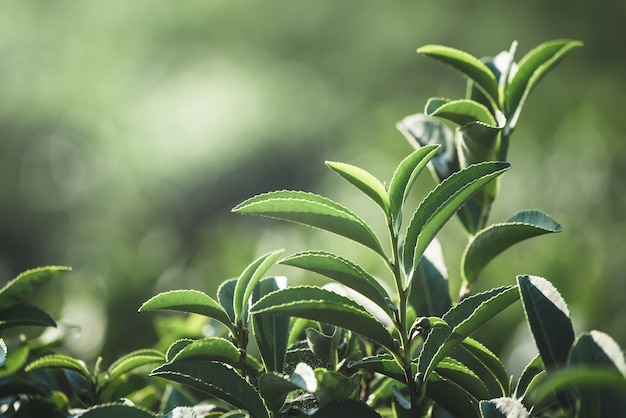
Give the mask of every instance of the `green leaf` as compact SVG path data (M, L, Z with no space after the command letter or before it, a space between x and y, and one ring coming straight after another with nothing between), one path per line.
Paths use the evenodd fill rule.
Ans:
M277 191L255 196L243 202L234 208L232 212L247 214L255 214L295 222L328 231L355 241L373 250L385 258L385 254L379 240L369 226L353 213L344 207L329 199L315 194L297 191Z
M419 148L400 162L393 175L389 187L389 203L390 207L389 211L393 222L394 229L397 233L400 227L402 219L402 211L403 205L414 183L428 163L437 153L441 146L437 144L428 145L422 144L417 144Z
M280 261L279 263L297 267L323 275L340 283L352 289L361 294L375 303L381 308L391 317L393 317L389 304L391 299L387 292L379 283L376 279L359 266L343 258L328 252L318 251L307 251L295 254Z
M169 362L172 363L187 361L217 361L237 367L239 367L241 362L241 356L236 346L226 339L218 337L210 337L194 341L180 348Z
M471 166L452 175L437 186L419 205L408 227L403 247L403 258L405 266L405 271L409 277L410 282L414 267L420 259L427 247L442 227L469 198L493 179L511 167L508 163L500 162L486 162Z
M222 282L217 291L217 296L219 304L223 307L226 312L227 312L231 322L235 324L234 298L234 294L237 282L237 278L233 278Z
M283 251L279 250L264 255L258 258L246 267L246 268L238 278L234 293L233 302L233 306L235 314L235 324L245 320L247 316L247 310L251 295L256 285L262 277L281 255Z
M565 365L569 350L574 341L574 333L567 306L562 297L551 283L541 277L533 276L518 276L517 280L523 306L529 326L546 369L549 372Z
M514 394L515 398L521 399L524 398L527 392L536 376L540 375L545 369L543 362L540 355L535 356L525 368L522 373L518 381Z
M97 405L86 410L86 411L76 415L76 418L108 418L112 417L121 418L156 418L157 415L141 407L124 404L110 403L112 404L103 404Z
M349 164L338 162L327 161L326 165L348 181L368 196L377 204L378 204L386 215L388 214L390 204L388 195L384 185L374 176L365 170Z
M460 362L449 357L447 357L440 361L435 369L435 371L438 375L455 383L469 393L474 398L479 400L481 399L489 399L489 393L486 386L474 372Z
M477 122L491 126L497 126L498 124L489 109L483 105L475 101L467 99L453 100L438 98L432 98L426 103L425 114L432 117L440 117L462 126Z
M348 417L371 418L381 418L381 415L375 410L371 408L364 403L357 400L349 399L341 399L328 403L316 411L311 417L316 418L343 418Z
M252 316L252 321L253 331L266 371L271 372L283 372L289 337L290 321L290 317L270 314ZM287 280L285 277L277 278L272 277L261 280L254 290L252 297L252 303L256 303L260 298L274 291L287 287Z
M517 71L513 74L506 91L506 111L509 121L511 131L515 126L524 103L530 92L543 77L550 70L570 52L582 46L583 42L570 40L556 40L541 44L526 54L519 62Z
M547 214L538 210L525 210L517 213L503 223L495 224L480 231L466 247L462 257L463 275L464 280L471 284L477 280L481 272L492 259L513 245L526 239L545 234L561 232L562 227Z
M56 322L46 312L35 306L26 304L19 304L10 305L10 307L0 310L0 331L19 326L37 326L56 327Z
M415 114L406 117L401 121L396 124L396 128L403 134L411 145L418 150L431 145L439 145L440 147L434 157L423 157L431 159L432 167L434 170L434 175L438 181L442 181L455 172L459 170L459 166L455 142L454 135L451 129L439 120L422 114ZM390 201L393 206L392 188L390 186Z
M408 302L413 308L417 317L442 316L452 307L452 302L449 291L447 272L443 263L443 256L441 252L441 248L438 241L434 239L417 265L414 270L409 288Z
M465 168L473 164L492 160L496 158L496 146L498 143L499 134L505 123L503 116L498 111L498 125L492 125L486 124L479 122L473 122L457 129L455 134L460 168Z
M46 283L59 276L63 273L71 270L71 267L55 266L50 266L46 267L42 267L25 271L9 282L0 290L0 309L7 308L17 303Z
M152 349L140 349L127 354L121 357L111 364L108 370L108 380L110 381L114 380L122 375L131 371L138 367L150 364L165 362L165 356L160 351Z
M225 401L236 407L248 410L254 416L260 418L269 418L269 412L258 392L251 384L230 366L217 362L195 361L164 364L153 371L150 375L161 377L187 385L196 390L202 391Z
M453 417L465 417L463 418L479 417L478 408L478 400L475 398L463 388L453 381L440 376L437 372L433 372L429 377L426 388L426 395L446 409Z
M499 390L499 395L504 396L509 395L509 376L504 366L499 358L485 346L479 342L473 339L468 337L461 342L460 347L482 365L485 369L497 383Z
M232 332L236 332L228 314L214 299L202 292L197 290L175 290L158 294L147 301L139 308L139 312L143 312L153 310L168 310L192 313L203 315L212 318L225 325Z
M441 327L431 329L422 347L418 360L418 370L427 378L441 360L447 356L450 351L481 325L501 311L519 299L519 295L515 287L510 286L493 289L464 299L444 315L442 319L448 323L449 328Z
M596 369L614 370L615 374L623 377L626 366L624 362L624 355L618 344L607 334L597 331L589 333L585 333L576 340L568 355L568 366L573 368L580 367L592 367ZM615 416L626 409L626 396L618 396L610 391L587 387L585 388L577 388L578 406L578 416L582 418L591 418L601 416Z
M60 368L74 371L83 376L86 380L90 381L91 377L90 373L83 362L66 355L58 354L51 354L39 358L31 362L25 367L25 371L28 372L44 368Z
M395 360L392 355L385 353L367 357L354 361L350 361L348 365L349 369L364 369L372 372L379 373L392 378L400 382L405 383L404 371L400 365ZM416 365L412 364L413 373L417 371Z
M498 94L498 89L495 77L491 70L481 61L477 58L463 51L445 46L437 45L427 45L418 49L417 52L434 58L446 64L459 71L465 76L475 82L478 87L495 102L497 102Z
M281 408L288 394L291 392L303 388L284 376L273 373L265 373L260 376L258 382L259 390L261 395L268 405L271 411L275 413Z
M480 406L481 416L484 418L530 418L530 414L523 405L518 400L511 398L498 398L494 399L480 401Z
M359 373L351 376L346 376L335 371L319 368L314 371L317 382L317 388L315 392L315 396L319 403L320 407L334 401L338 401L344 399L357 399L360 391L362 377Z
M389 333L382 324L364 308L352 300L330 291L315 287L303 286L297 286L277 291L265 296L251 307L251 314L273 313L311 319L350 330L369 338L392 350L397 350L395 343Z

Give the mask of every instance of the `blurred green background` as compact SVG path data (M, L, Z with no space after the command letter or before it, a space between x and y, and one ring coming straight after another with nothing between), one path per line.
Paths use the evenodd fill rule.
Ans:
M466 82L446 67L415 53L416 47L433 42L463 49L477 56L494 55L518 39L518 58L541 42L559 38L582 39L586 47L576 51L542 81L526 105L509 154L515 169L505 175L491 221L500 221L522 208L542 208L562 224L566 232L528 242L506 252L486 270L479 289L514 283L516 274L537 274L552 280L570 305L577 329L598 329L609 333L626 347L624 258L626 154L624 104L626 57L621 50L626 40L626 3L618 1L480 1L442 0L435 2L401 1L207 1L157 2L144 0L95 2L1 0L0 5L0 276L2 283L26 269L49 264L73 266L73 272L43 289L38 302L59 318L82 325L83 333L67 343L67 350L89 361L101 353L108 363L124 352L154 344L153 313L137 314L139 305L157 292L191 287L213 294L222 280L237 275L259 253L285 247L287 255L305 248L333 250L356 260L375 273L386 274L365 249L348 245L343 239L282 223L230 214L231 207L256 193L283 188L296 188L325 194L347 205L383 231L376 208L322 164L327 159L357 164L388 180L396 163L412 150L393 125L404 116L420 112L429 96L462 97ZM518 304L482 330L480 336L490 348L516 359L515 342L526 335L515 330L523 312ZM466 240L456 219L440 234L454 295L459 285L458 260ZM280 265L271 272L288 275L291 280L321 283L320 279ZM416 201L435 184L425 175L416 191Z

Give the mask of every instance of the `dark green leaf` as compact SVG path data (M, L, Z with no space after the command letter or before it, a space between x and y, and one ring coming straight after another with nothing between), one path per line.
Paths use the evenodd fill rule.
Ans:
M479 122L469 123L462 127L458 128L455 134L460 168L465 168L473 164L496 159L496 147L499 133L504 124L504 117L498 112L497 114L499 121L497 125L490 125Z
M529 52L520 60L517 70L510 81L506 93L506 111L511 129L515 127L522 107L528 95L545 74L550 70L570 52L582 46L582 42L569 40L556 40L541 44Z
M473 397L479 400L489 398L489 393L485 385L476 374L460 362L449 357L447 357L440 361L435 369L435 371L438 375L455 383L469 393Z
M401 121L396 124L396 128L402 133L413 147L417 149L431 145L439 145L440 147L434 157L430 157L435 176L438 181L442 181L455 172L459 170L458 158L452 130L440 121L435 118L429 117L423 114L415 114L406 117ZM390 199L392 206L394 199L391 195L393 193L390 187ZM396 222L398 227L400 222Z
M494 289L468 297L454 307L443 316L443 320L447 322L450 327L438 327L431 330L423 345L418 361L418 369L427 378L440 361L447 356L454 347L460 343L476 329L485 322L519 299L519 295L515 287L509 286Z
M279 250L263 255L248 265L239 277L234 291L233 306L235 314L235 322L244 321L247 316L247 310L253 290L262 277L281 255L283 251Z
M390 298L385 289L381 286L377 280L359 266L341 257L327 252L319 251L308 251L295 254L280 261L280 263L312 271L330 278L352 289L366 297L381 307L391 318L393 314L389 308Z
M481 401L480 404L481 416L484 418L530 418L530 414L520 402L512 398L498 398L494 399Z
M251 313L255 314L264 313L273 313L310 319L333 325L350 330L369 338L392 350L397 350L392 337L382 324L364 308L352 300L330 291L314 287L300 286L279 290L264 297L252 306Z
M109 418L113 417L120 418L156 418L156 414L137 406L132 406L125 404L101 404L90 408L83 412L76 415L76 418Z
M468 167L450 176L436 187L419 205L408 227L403 247L403 258L409 282L413 273L413 268L417 263L430 243L443 226L466 201L479 190L510 167L509 163L499 162L487 162Z
M311 417L318 418L343 418L348 417L371 418L381 418L381 415L375 410L371 408L364 403L356 400L348 399L343 399L328 403L315 412Z
M475 82L478 87L495 102L497 102L498 96L498 92L497 83L494 75L488 67L477 58L463 51L448 47L439 45L427 45L418 49L417 52L434 58L446 64L459 71L465 76Z
M410 155L400 162L393 175L389 187L389 195L390 213L395 231L399 230L402 219L402 207L415 181L428 163L437 153L441 146L437 144L430 145L422 144L416 144L419 149L410 154Z
M213 299L201 291L193 290L175 290L158 294L147 301L139 308L139 312L154 310L170 310L184 312L194 313L210 317L222 323L233 332L235 332L234 327L227 312Z
M478 401L473 396L460 386L454 382L441 376L437 372L433 372L430 376L427 383L426 392L427 396L439 404L455 417L471 418L480 416L478 410Z
M542 356L538 355L530 361L523 371L518 381L514 394L515 398L519 399L524 398L529 388L531 383L535 377L545 370L541 357Z
M359 394L362 377L359 373L351 376L346 376L334 371L320 368L314 371L317 382L317 388L315 392L315 396L319 403L320 407L334 401L338 401L344 399L357 399Z
M468 337L461 342L460 347L471 356L480 363L496 382L499 388L499 396L506 396L510 393L509 384L510 386L509 376L500 359L487 348L479 342L473 339Z
M443 264L443 257L440 246L436 238L428 248L413 271L413 278L410 284L408 301L413 308L417 317L442 316L453 306L449 292L447 273Z
M59 276L63 273L71 270L71 267L55 266L49 266L29 270L22 273L5 285L0 291L0 309L7 308L22 300L27 296L49 281Z
M131 371L138 367L150 364L165 362L165 356L157 350L151 349L140 349L127 354L121 357L113 363L112 363L108 369L108 380L111 381L122 375Z
M379 354L377 355L363 358L349 363L349 367L352 369L364 369L372 372L379 373L392 378L400 382L405 383L405 379L403 370L390 354ZM418 369L414 363L411 367L415 373Z
M296 191L277 191L255 196L243 202L234 208L233 212L245 214L255 214L295 222L328 231L355 241L373 250L385 258L385 255L379 240L369 226L353 213L344 207L329 199L321 196L309 193Z
M45 312L36 306L21 303L17 304L14 304L7 308L0 310L0 331L10 328L21 326L39 326L56 327L56 322Z
M290 324L290 317L271 314L253 315L252 322L254 334L266 371L271 372L284 372L285 358L288 344ZM287 286L287 280L284 278L267 278L260 281L253 292L252 299L252 303L256 303L260 298L274 291Z
M384 185L374 176L365 170L349 164L338 162L327 161L326 165L332 169L364 193L382 208L383 212L387 215L389 211L389 198Z
M62 354L51 354L39 358L31 362L25 367L25 371L28 372L39 369L46 368L61 368L74 371L82 375L85 379L90 380L91 378L90 372L82 361L73 358Z
M152 371L151 375L161 377L187 385L195 389L209 394L225 401L237 407L248 410L254 416L260 418L269 418L269 412L256 389L231 367L222 363L201 361L194 362L190 361L165 364Z
M569 350L574 341L574 333L567 306L564 300L551 283L541 277L531 276L518 276L517 280L522 302L529 326L546 369L549 372L565 365Z
M271 411L275 413L281 408L288 394L291 392L302 388L284 376L273 373L267 373L260 376L258 382L259 390L261 395L268 405Z
M481 272L492 259L513 245L526 239L537 236L550 233L561 232L562 227L547 214L538 210L525 210L517 213L503 223L493 225L480 231L468 245L465 250L462 257L463 275L465 280L471 284L475 282Z
M218 302L228 314L231 322L235 324L234 295L235 289L237 282L237 278L233 278L222 282L218 289L217 294Z
M313 328L308 328L306 331L306 340L311 351L326 364L330 364L331 356L335 354L336 346L334 342L338 334L337 327L332 335L326 335Z

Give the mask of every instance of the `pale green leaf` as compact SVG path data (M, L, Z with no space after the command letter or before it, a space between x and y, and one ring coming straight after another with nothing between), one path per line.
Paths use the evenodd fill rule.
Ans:
M465 76L475 82L478 87L495 102L497 102L498 94L498 88L496 79L493 73L482 61L466 52L446 46L438 45L426 45L418 49L417 52L434 58L446 64L459 71Z
M387 292L376 279L359 266L350 261L331 253L320 251L307 251L295 254L280 261L280 264L284 264L301 268L323 275L340 283L352 289L361 294L375 303L380 307L391 317L393 317L390 308L391 300Z
M470 284L476 281L481 272L492 259L513 245L526 239L545 234L558 232L562 231L562 227L547 214L538 210L525 210L517 213L503 223L495 224L480 231L466 247L462 257L463 277Z
M389 198L384 185L374 175L363 169L349 164L338 162L327 161L325 164L364 193L380 206L386 216L389 211Z
M108 380L110 381L137 368L148 364L161 363L165 361L165 357L164 354L157 350L151 349L140 349L127 354L121 357L111 364L108 370Z
M373 250L385 258L385 253L378 238L368 225L348 209L327 198L310 193L297 191L276 191L255 196L245 201L233 208L233 212L245 214L253 214L285 220L306 225L328 231L355 241Z
M475 101L467 99L452 100L437 98L430 98L426 105L425 112L428 116L444 118L461 126L476 122L495 127L498 123L489 109L483 105Z
M218 337L209 337L190 342L180 349L176 353L169 362L172 363L186 361L216 361L238 367L241 360L240 354L236 346L226 339Z
M267 271L282 254L283 250L279 250L264 255L258 258L246 267L239 277L235 287L233 299L233 306L235 314L235 324L245 319L248 305L255 286Z
M452 175L441 183L421 202L413 216L407 229L405 240L402 250L405 269L410 281L414 267L420 259L428 246L440 230L459 208L479 190L510 167L509 163L499 162L487 162L473 165Z
M419 144L419 149L412 153L400 162L393 175L389 187L389 192L390 214L393 221L394 230L398 231L402 220L401 216L403 205L415 181L419 176L430 160L437 154L441 147L440 145L436 144L429 145Z
M46 368L60 368L74 371L82 375L86 380L91 380L90 373L83 362L66 355L60 354L49 354L51 355L46 355L35 360L30 363L25 367L25 371L28 372L35 370Z
M43 285L53 279L59 276L63 273L71 270L71 267L55 266L50 266L32 269L25 271L9 282L0 290L0 309L7 308L22 300Z
M252 306L250 312L253 314L272 313L310 319L350 330L369 338L392 350L397 350L395 343L387 330L375 317L364 308L352 300L338 294L321 288L305 286L298 286L284 289L271 293L261 299Z
M484 418L530 418L530 414L526 409L522 403L515 399L511 398L498 398L494 399L481 401L480 404L481 416Z

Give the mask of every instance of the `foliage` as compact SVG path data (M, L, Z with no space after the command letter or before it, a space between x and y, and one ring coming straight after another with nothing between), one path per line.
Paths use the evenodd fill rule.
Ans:
M91 372L80 360L40 348L22 372L28 350L2 381L4 410L10 417L43 409L51 416L97 417L101 416L142 417L250 416L257 417L337 416L466 417L574 416L578 417L615 416L626 407L626 364L622 350L610 336L595 330L575 338L567 306L557 290L545 278L518 275L516 285L506 285L472 295L471 289L488 263L507 248L528 238L561 231L560 224L539 210L521 210L502 223L488 225L489 212L499 190L499 177L511 168L506 161L510 140L527 97L548 71L580 43L562 40L541 44L515 63L515 46L492 59L480 60L464 52L434 44L417 50L458 70L468 78L468 96L459 100L431 98L423 113L404 118L397 127L417 149L399 163L387 184L360 167L338 162L327 162L328 167L363 193L381 209L388 235L388 243L352 210L324 196L301 191L281 190L254 196L233 208L236 213L261 215L321 229L366 247L387 268L388 279L376 277L352 260L327 251L304 251L282 258L283 250L266 253L249 264L237 278L224 281L214 297L195 289L161 292L144 303L138 311L170 310L201 316L221 326L224 333L194 338L175 338L164 352L147 348L124 355L102 372L99 359ZM472 336L473 332L519 299L539 353L528 365L515 384L498 357ZM32 289L64 269L49 268L25 273L0 292L0 317L5 325L55 325L48 314L18 302ZM464 284L457 303L452 301L436 235L456 214L469 237L460 264ZM325 286L289 286L287 278L265 276L276 262L325 276L332 282ZM438 183L413 211L405 204L414 184L429 165ZM2 361L8 369L9 356L18 357L2 343ZM149 374L153 379L141 373L147 366L156 366Z

